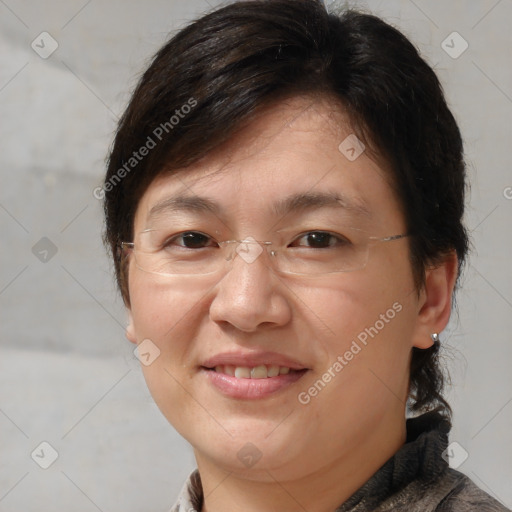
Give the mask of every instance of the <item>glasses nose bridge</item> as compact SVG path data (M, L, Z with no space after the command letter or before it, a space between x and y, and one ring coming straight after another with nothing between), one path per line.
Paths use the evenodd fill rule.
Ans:
M248 237L240 240L229 240L218 242L224 253L224 260L229 262L234 260L236 257L240 257L244 262L249 264L254 262L262 255L264 251L268 252L270 256L275 256L278 252L270 247L274 246L274 242L257 240L252 237Z

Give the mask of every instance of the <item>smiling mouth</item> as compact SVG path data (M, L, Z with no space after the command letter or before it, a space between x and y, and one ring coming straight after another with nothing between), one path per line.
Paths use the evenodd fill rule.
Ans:
M240 379L264 379L296 373L304 373L307 369L296 370L285 366L271 365L260 365L252 367L228 365L221 365L210 368L204 367L207 370L220 374L226 375Z

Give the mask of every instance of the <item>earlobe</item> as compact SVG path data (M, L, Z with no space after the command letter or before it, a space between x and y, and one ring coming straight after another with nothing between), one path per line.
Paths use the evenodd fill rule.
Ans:
M130 309L127 310L128 314L128 321L125 333L127 339L131 342L135 344L137 344L137 339L135 335L135 330L133 320L133 316Z
M420 296L418 316L412 342L413 346L420 349L426 349L432 346L434 342L434 334L436 335L444 329L448 323L451 313L453 292L457 276L458 268L458 262L456 254L453 250L445 258L442 262L437 265L426 270L425 284Z

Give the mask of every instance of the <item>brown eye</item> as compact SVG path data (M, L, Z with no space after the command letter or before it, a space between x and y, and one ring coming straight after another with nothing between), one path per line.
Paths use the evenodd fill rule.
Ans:
M304 247L304 246L313 248L318 249L322 249L341 245L349 243L346 239L328 232L322 231L314 231L305 234L298 238L296 240L293 245Z
M187 248L194 249L198 249L207 247L212 245L212 241L209 236L199 232L184 232L174 237L167 242L165 246L176 245Z

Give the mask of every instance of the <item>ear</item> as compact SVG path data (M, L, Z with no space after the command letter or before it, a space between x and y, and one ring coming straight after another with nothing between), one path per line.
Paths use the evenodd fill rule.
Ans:
M431 334L441 332L446 326L450 318L452 303L453 292L458 272L458 260L455 251L451 251L438 265L427 268L425 279L425 284L420 294L418 315L412 341L412 345L420 349L426 349L432 346L433 342L431 338Z
M135 332L133 320L133 316L131 312L131 309L127 308L128 318L128 323L127 325L125 334L127 339L131 342L135 344L137 344L137 339L135 335Z

